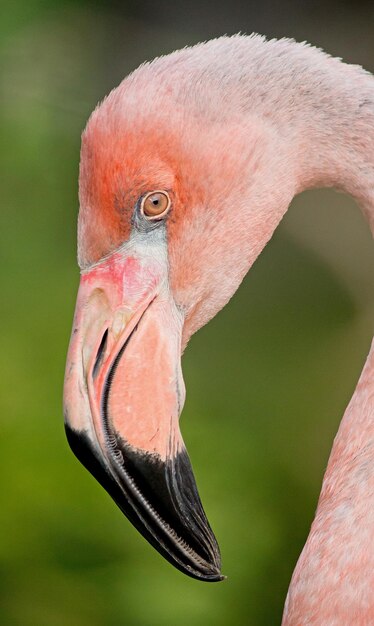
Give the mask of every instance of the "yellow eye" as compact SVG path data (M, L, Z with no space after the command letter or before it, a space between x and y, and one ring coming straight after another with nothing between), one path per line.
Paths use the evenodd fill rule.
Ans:
M162 191L156 190L145 195L141 202L141 210L144 216L150 219L156 220L164 217L170 208L171 202L169 195L166 191Z

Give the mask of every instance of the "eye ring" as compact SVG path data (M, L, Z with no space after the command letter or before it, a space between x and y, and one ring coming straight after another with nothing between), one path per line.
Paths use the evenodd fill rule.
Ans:
M150 192L149 192L142 198L140 206L140 210L143 216L148 220L153 221L162 219L166 215L170 209L171 205L171 200L169 194L164 190L155 190Z

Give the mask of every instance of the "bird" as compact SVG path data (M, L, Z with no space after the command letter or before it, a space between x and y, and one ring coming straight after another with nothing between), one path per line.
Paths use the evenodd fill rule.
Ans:
M108 492L139 532L174 566L192 578L208 582L222 581L220 549L200 500L192 468L178 424L185 398L181 356L190 338L228 302L277 227L294 196L304 190L319 187L333 187L354 197L374 232L374 76L359 66L348 64L304 42L241 34L221 37L146 62L124 79L92 112L82 136L79 179L78 257L81 274L64 382L64 414L66 434L72 451ZM374 343L336 436L324 478L315 517L291 581L284 608L282 626L374 624Z

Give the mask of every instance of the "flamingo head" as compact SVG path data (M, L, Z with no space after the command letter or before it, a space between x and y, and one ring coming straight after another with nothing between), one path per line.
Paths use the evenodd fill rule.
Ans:
M219 547L203 510L179 427L179 418L185 398L180 356L191 335L217 313L236 290L251 262L272 232L272 224L263 220L261 197L261 173L270 142L269 134L257 120L245 126L228 99L225 116L217 102L221 96L218 84L207 87L187 76L175 58L172 73L163 59L142 67L125 81L94 111L83 134L80 173L80 208L78 228L78 250L81 278L66 371L64 397L66 431L73 451L116 501L118 506L141 533L168 561L190 576L207 581L222 580Z

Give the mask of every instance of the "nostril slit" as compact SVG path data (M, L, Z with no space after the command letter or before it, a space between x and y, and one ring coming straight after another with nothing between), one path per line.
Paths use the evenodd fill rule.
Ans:
M106 347L108 335L108 329L106 329L101 340L96 357L95 363L93 368L92 375L93 379L95 379L98 373L98 371L102 363Z

